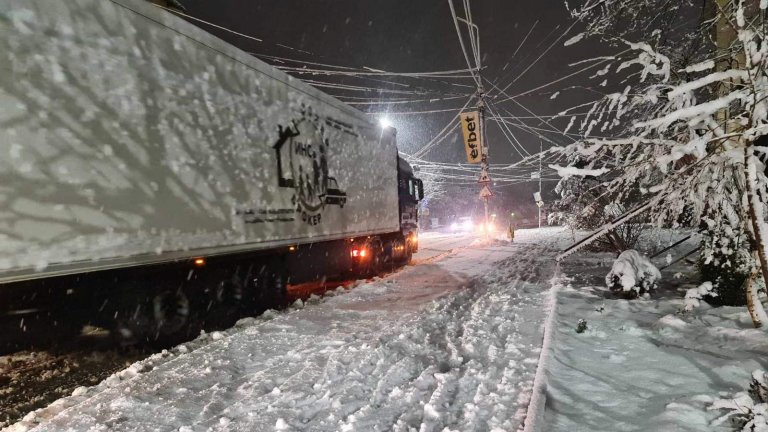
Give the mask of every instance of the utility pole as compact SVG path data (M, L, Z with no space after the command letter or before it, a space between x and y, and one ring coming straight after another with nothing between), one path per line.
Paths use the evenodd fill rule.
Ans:
M487 136L485 132L485 116L484 91L481 83L478 89L477 95L478 99L477 108L479 114L479 118L481 141L481 172L478 181L481 186L480 197L483 200L485 217L484 222L484 229L486 240L490 237L490 233L489 214L488 201L493 194L490 189L491 180L489 174L488 147Z
M539 180L538 184L539 188L539 197L541 197L542 187L542 158L543 144L541 140L540 141L539 164L539 171L538 169ZM538 211L538 227L541 228L542 224L542 206L537 203Z

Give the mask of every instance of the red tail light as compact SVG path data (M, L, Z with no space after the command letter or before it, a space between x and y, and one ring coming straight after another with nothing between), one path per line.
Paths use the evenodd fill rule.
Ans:
M357 249L352 249L350 253L353 258L362 258L366 257L367 253L367 249L359 249L355 248Z

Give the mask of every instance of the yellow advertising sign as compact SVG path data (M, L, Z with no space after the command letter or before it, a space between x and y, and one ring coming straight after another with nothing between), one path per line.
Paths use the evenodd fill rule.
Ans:
M466 154L468 163L480 163L482 159L482 136L480 128L479 113L476 111L462 113L460 116Z

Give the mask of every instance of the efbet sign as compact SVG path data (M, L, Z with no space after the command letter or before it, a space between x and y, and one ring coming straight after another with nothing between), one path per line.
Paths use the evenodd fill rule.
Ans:
M480 119L477 111L462 113L460 116L465 148L467 156L468 163L480 163L482 159L483 148Z

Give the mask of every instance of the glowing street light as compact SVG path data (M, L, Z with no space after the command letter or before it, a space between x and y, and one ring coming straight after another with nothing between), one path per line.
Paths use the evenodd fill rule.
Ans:
M393 126L392 122L389 119L385 117L379 119L379 123L380 127L384 128L388 128Z

